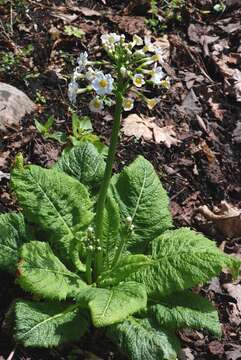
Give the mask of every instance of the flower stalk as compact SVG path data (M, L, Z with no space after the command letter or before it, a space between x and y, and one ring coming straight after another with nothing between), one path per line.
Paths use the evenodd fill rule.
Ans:
M103 264L103 219L105 203L108 189L112 174L112 170L118 143L118 136L120 128L122 114L123 108L123 98L124 88L122 82L121 76L119 76L117 88L116 93L116 103L114 115L114 122L112 130L110 145L107 159L104 177L101 187L97 203L96 212L96 227L95 231L96 239L99 239L100 243L101 250L96 254L95 262L94 275L96 281L102 270Z

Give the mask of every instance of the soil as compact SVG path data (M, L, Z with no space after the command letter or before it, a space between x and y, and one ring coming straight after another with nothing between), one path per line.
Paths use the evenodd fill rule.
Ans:
M10 128L0 138L0 169L5 175L9 173L17 153L22 152L27 162L49 167L56 161L63 148L57 141L44 139L36 129L34 119L44 123L52 114L55 120L53 131L71 132L71 113L67 93L67 86L79 52L85 50L98 57L96 50L100 35L104 32L123 32L128 38L135 33L141 36L150 32L154 40L164 38L170 52L165 68L171 79L171 88L161 95L161 102L152 112L139 104L132 112L155 118L155 123L161 127L172 125L178 144L167 148L166 144L121 135L115 170L120 169L140 153L152 162L170 196L172 212L176 226L190 226L212 238L224 251L238 257L241 253L241 235L233 238L218 232L212 224L195 213L199 206L206 205L211 209L225 200L234 207L241 208L241 135L239 129L241 125L241 26L241 1L226 1L224 11L214 11L217 1L207 0L186 1L179 9L167 8L161 3L158 14L160 23L151 31L148 21L151 17L149 1L52 1L2 0L0 4L0 81L8 83L24 91L38 106L37 111L23 119L20 127ZM232 282L230 274L224 271L213 281L195 290L210 299L218 309L223 331L222 339L218 340L205 332L184 329L179 332L183 348L183 359L190 360L213 359L236 360L241 359L241 314L237 296L228 292L227 285L232 283L235 288L241 281ZM88 335L78 344L73 344L53 350L28 349L20 347L15 348L9 337L3 332L0 337L0 359L5 360L14 350L13 359L105 359L124 359L112 344L106 341L102 332L96 331L91 339ZM0 271L0 322L4 321L4 314L14 298L22 293L14 283L14 278ZM106 111L103 117L91 115L95 132L108 145L112 122L110 112ZM7 177L0 177L0 212L6 212L18 208L10 192ZM80 28L86 33L80 38L66 34L64 27L70 25ZM76 108L77 115L90 115L86 101L80 98Z

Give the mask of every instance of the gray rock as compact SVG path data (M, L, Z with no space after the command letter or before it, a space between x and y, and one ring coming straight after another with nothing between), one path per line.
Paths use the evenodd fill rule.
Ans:
M8 84L0 82L0 132L5 132L7 127L11 127L18 126L20 122L24 115L28 114L35 110L35 105L29 98L26 94L14 87Z

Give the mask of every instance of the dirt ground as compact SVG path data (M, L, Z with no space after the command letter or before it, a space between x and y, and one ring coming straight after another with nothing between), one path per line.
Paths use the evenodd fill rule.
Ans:
M71 115L67 93L67 86L79 52L85 50L98 57L97 47L100 35L105 32L119 32L128 36L149 34L160 43L167 53L167 60L164 67L171 80L171 87L161 95L161 101L152 112L141 105L136 106L132 113L143 115L147 120L151 118L160 127L170 127L169 141L146 140L145 133L139 138L121 134L116 165L116 171L140 154L152 162L170 196L172 213L177 226L190 226L204 233L215 241L226 252L241 258L241 233L233 231L233 226L223 227L223 221L215 226L212 221L197 213L199 207L205 205L210 209L219 206L224 199L230 206L240 209L241 201L241 2L237 0L228 0L224 3L210 0L185 1L177 8L160 0L157 25L153 26L149 1L93 1L54 1L0 0L0 81L13 85L22 90L37 104L37 111L23 119L21 126L7 129L0 139L0 170L7 175L17 153L22 152L26 161L48 167L56 161L63 147L56 141L43 139L34 125L34 119L44 123L52 114L55 120L53 131L71 132ZM218 359L231 360L241 360L241 281L232 282L230 274L224 271L218 278L195 290L212 300L218 309L224 335L220 341L205 332L184 329L179 333L182 343L184 360ZM81 343L53 350L26 349L17 347L13 359L29 360L36 359L122 359L112 344L103 339L103 334L98 330L91 339L88 335ZM14 278L0 272L0 321L3 322L4 314L10 303L21 291L14 284ZM112 122L110 113L107 109L103 117L91 115L95 132L108 145ZM0 213L16 209L16 205L9 191L8 179L3 176L0 181ZM0 360L6 359L15 347L3 332L0 336ZM76 110L79 115L90 115L86 100L80 98ZM66 27L73 26L82 30L84 35L79 36L67 34ZM226 8L213 8L222 3ZM235 220L240 222L240 215Z

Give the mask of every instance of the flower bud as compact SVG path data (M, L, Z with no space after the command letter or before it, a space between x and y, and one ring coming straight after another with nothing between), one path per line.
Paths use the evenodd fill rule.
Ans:
M132 217L130 216L129 215L126 219L126 223L129 225L133 224L132 223Z

